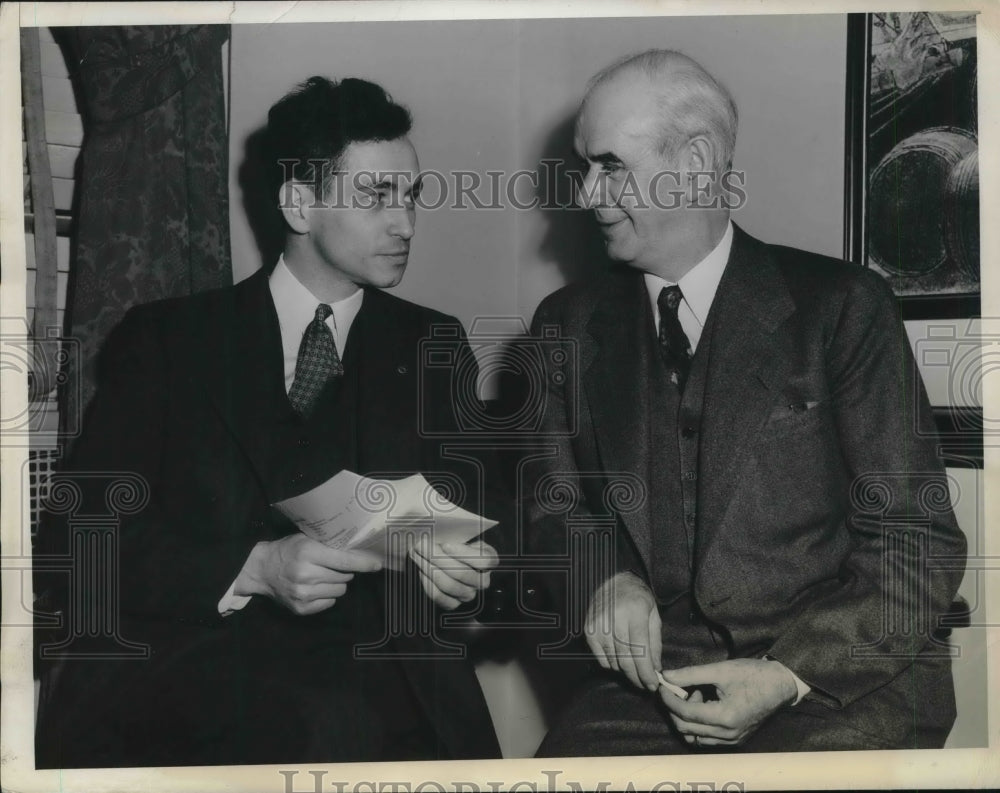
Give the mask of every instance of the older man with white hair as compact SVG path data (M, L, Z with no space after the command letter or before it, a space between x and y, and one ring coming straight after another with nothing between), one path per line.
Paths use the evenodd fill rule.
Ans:
M946 739L955 711L948 650L935 640L932 629L955 595L967 547L950 508L926 399L892 293L877 274L841 261L758 241L730 221L731 169L737 126L736 105L726 89L694 61L675 51L649 51L617 63L593 78L579 113L574 146L585 167L579 203L592 211L616 266L591 283L570 285L545 299L535 317L535 328L557 325L568 345L559 376L548 377L545 435L560 445L540 469L527 506L533 551L556 555L577 547L567 607L603 670L583 687L542 744L542 756L662 754L706 750L776 751L936 747ZM607 513L606 488L621 474L642 483L643 506L616 516L612 559L602 556L599 538L566 539L575 529L543 499L544 483L569 482L583 495L573 526ZM930 560L948 559L947 570L931 568Z

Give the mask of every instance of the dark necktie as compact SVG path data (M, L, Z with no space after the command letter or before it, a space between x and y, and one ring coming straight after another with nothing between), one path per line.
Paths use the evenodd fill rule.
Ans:
M671 381L677 386L678 391L682 392L689 372L692 356L690 343L680 323L678 316L678 308L683 297L680 287L675 285L662 288L657 301L660 316L659 341L664 360L669 372Z
M320 394L330 379L343 374L343 367L338 354L332 332L325 321L333 312L328 304L320 304L317 308L313 319L306 328L299 348L294 379L288 395L293 408L302 416L308 416L314 407Z

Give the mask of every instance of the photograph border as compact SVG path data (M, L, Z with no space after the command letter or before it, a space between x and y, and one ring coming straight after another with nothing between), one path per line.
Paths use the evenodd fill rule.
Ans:
M191 791L256 790L295 793L316 790L395 790L378 785L407 783L416 790L513 790L593 789L607 780L610 789L656 790L1000 787L996 752L1000 742L1000 696L996 696L998 628L989 626L990 667L989 744L987 748L834 753L590 758L559 760L510 760L292 766L99 769L35 772L33 761L33 724L32 629L16 621L31 590L30 542L26 548L20 505L28 497L20 474L27 460L27 443L0 441L0 546L3 550L0 668L3 696L0 705L0 764L6 789L22 791ZM857 0L821 4L773 0L751 6L734 0L695 5L687 2L560 3L540 2L374 2L292 3L4 4L0 9L0 99L3 121L0 130L0 237L3 253L3 279L0 283L0 318L25 317L26 262L20 165L19 80L19 30L20 26L179 23L295 23L311 21L579 17L676 15L861 13L869 3ZM997 387L987 377L978 418L978 452L968 427L976 422L975 409L935 408L935 420L944 433L943 448L957 447L951 458L969 459L984 470L984 515L997 514L999 445L981 430L999 401ZM935 9L980 9L980 85L1000 84L1000 7L991 0L934 3ZM980 91L981 184L1000 185L997 98ZM982 332L1000 334L998 288L992 273L984 267L982 285ZM27 410L27 385L22 374L3 371L0 396L9 411ZM856 205L845 206L845 253L865 252L863 222L859 230ZM1000 249L996 224L982 225L982 261L995 261ZM996 569L1000 550L991 525L986 528L987 547L979 549L986 569ZM1000 193L994 188L982 194L980 218L1000 217ZM1000 583L986 575L985 594L991 611L997 606ZM847 157L846 186L857 186L857 165ZM880 3L884 9L913 10L906 3ZM941 302L940 309L953 319L955 306Z

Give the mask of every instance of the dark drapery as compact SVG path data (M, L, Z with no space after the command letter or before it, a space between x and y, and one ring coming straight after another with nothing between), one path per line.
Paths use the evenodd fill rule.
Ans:
M67 335L79 342L79 363L71 361L67 381L81 388L66 388L61 405L64 427L75 427L95 389L96 357L108 333L131 306L165 297L178 296L232 283L228 210L228 151L221 48L229 36L229 26L118 26L56 29L77 87L85 131L77 191L76 241L67 306Z

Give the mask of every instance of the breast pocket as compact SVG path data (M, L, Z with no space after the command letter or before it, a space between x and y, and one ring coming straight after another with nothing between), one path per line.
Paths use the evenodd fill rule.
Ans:
M802 542L805 527L827 526L833 513L838 510L838 494L843 492L845 478L833 410L829 401L818 401L807 406L790 407L788 402L774 408L757 439L748 481L755 492L752 498L753 507L747 511L756 516L750 520L763 531L762 540L770 537L789 542Z
M763 428L764 437L778 438L793 433L808 433L811 429L817 432L827 424L831 417L829 400L802 400L800 401L784 401L773 408L769 417Z

